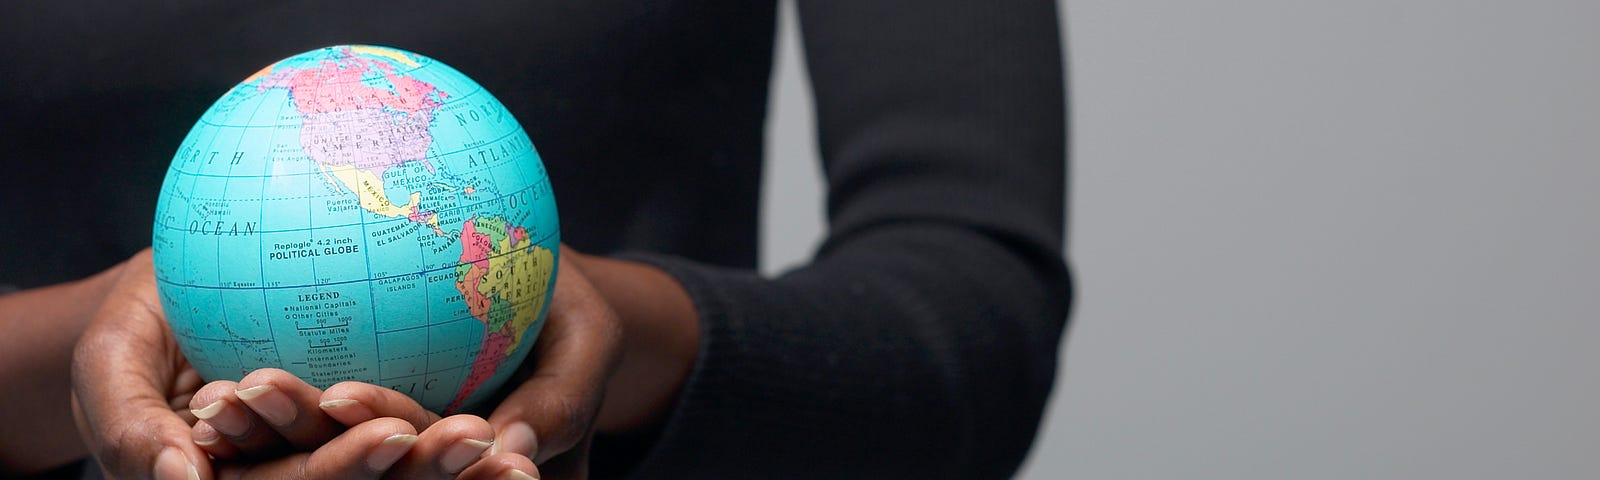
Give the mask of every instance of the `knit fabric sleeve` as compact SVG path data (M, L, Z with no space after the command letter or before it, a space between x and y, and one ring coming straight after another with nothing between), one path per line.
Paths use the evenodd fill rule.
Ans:
M1062 258L1065 149L1064 94L1056 6L1049 0L960 1L946 0L800 0L798 4L807 62L815 92L819 137L827 185L828 236L811 263L775 278L663 256L631 256L666 270L686 288L700 316L702 342L696 364L660 431L632 469L634 478L1005 478L1014 473L1030 447L1050 391L1070 298L1069 278Z

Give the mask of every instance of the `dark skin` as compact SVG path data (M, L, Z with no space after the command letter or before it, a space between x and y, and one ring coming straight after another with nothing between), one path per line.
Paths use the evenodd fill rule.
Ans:
M586 477L588 441L596 431L623 433L651 427L668 411L693 363L698 344L698 320L683 288L661 270L642 264L586 256L564 248L552 308L533 356L531 374L486 418L462 415L442 419L393 391L367 384L345 383L321 392L281 371L259 370L236 384L220 382L204 385L179 353L161 316L147 251L103 273L80 282L0 297L0 312L43 312L37 315L5 319L34 333L28 344L2 350L24 362L10 362L2 374L36 387L0 400L0 412L19 412L46 427L0 437L0 452L28 452L27 457L4 458L6 472L38 471L93 452L103 468L119 478L186 478L191 470L198 478L313 477L325 475L379 478L461 478ZM463 459L487 440L493 444L462 467ZM69 405L76 405L79 429L68 428ZM63 377L70 359L73 373L71 400ZM405 450L391 464L378 465L397 449ZM73 357L60 353L77 345ZM209 420L197 422L196 411Z
M119 265L94 276L72 282L0 296L0 324L12 333L0 336L0 383L22 393L0 396L0 423L9 427L0 430L0 473L35 472L85 456L86 452L72 424L72 416L69 402L71 353L80 333L122 271Z

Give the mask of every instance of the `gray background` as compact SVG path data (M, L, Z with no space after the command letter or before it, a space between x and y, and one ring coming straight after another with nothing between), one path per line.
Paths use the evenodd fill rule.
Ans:
M1319 479L1600 478L1600 321L1600 144L1600 1L1118 1L1072 1L1062 9L1070 45L1074 133L1070 257L1080 280L1080 298L1048 418L1022 479L1272 478ZM791 20L786 19L775 83L763 217L763 270L772 273L805 261L823 227L812 112Z

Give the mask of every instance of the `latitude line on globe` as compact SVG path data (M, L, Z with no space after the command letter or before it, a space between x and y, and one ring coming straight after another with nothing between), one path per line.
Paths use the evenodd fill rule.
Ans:
M258 125L250 125L248 124L242 125L218 123L209 121L204 114L197 122L211 127L220 128L256 128L261 127ZM441 103L440 108L442 110L453 103L459 103L485 90L480 86L471 92L452 99L447 99ZM356 82L330 82L329 85L334 86L364 83L358 81Z
M390 377L384 377L380 374L378 377L380 383L385 381L401 379L446 372L472 366L476 362L469 362L420 373ZM186 336L188 338L201 341L206 341L224 343L264 343L271 342L271 340L258 340L252 341L234 340L218 339L202 337Z
M465 316L457 317L448 320L415 326L405 327L389 330L373 330L379 334L395 333L424 328L437 327L465 321L476 321L478 320L469 314ZM175 335L198 340L225 343L264 343L275 342L271 339L247 339L243 338L233 339L214 338L174 331ZM510 304L516 307L525 307L529 305L538 303L537 300L531 299Z
M322 175L319 171L258 175L240 175L235 178L269 178ZM174 164L168 170L182 175L219 178L229 178L229 176L185 171ZM516 130L511 130L500 136L485 142L483 146L498 144L508 139L515 140ZM470 147L437 154L442 163L443 157L481 149L481 147ZM485 171L497 164L486 164L482 170L469 170L463 174ZM511 156L500 164L512 161L517 157ZM314 161L306 157L304 161Z
M453 212L459 210L484 206L497 202L505 201L505 198L526 192L538 190L536 185L531 185L522 189L494 198L471 204L457 206L452 208L436 210L436 212ZM359 223L278 230L254 230L255 234L287 233L309 231L314 229L330 229L352 227L357 227ZM155 224L165 229L183 232L190 232L189 228L180 226L176 227L158 220ZM409 219L400 218L398 219L386 220L374 223L375 225L380 224L411 222ZM186 224L188 219L186 216Z
M390 330L379 331L378 333L394 333L401 332L423 328L442 326L469 320L476 322L479 321L469 313L468 315L454 318L449 320L422 325L398 328ZM511 302L510 305L514 307L524 307L539 303L539 300L535 298L516 302Z
M239 290L248 289L272 289L313 288L323 286L329 286L342 285L359 282L372 282L391 279L422 275L456 268L457 265L435 268L380 277L346 280L333 282L293 285L244 287L226 286L215 286L180 283L165 279L158 275L156 281L178 287L205 289L217 289L222 290L235 289ZM499 254L492 254L484 258L494 259L514 254L515 250ZM535 243L540 243L551 238L553 234L547 233L539 237Z

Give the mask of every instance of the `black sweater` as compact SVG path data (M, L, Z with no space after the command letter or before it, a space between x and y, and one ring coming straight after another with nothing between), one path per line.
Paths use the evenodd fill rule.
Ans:
M509 106L541 150L560 202L564 240L581 251L627 255L663 267L686 286L703 321L700 358L659 434L640 443L603 439L594 461L601 471L630 471L640 478L994 478L1012 474L1032 442L1052 381L1071 290L1063 262L1064 102L1056 8L1052 1L800 0L799 9L827 183L828 238L811 264L772 279L754 274L763 128L773 48L775 2L754 0L436 2L126 2L70 1L0 3L0 140L9 155L0 183L0 209L9 217L0 231L0 283L28 287L80 277L106 267L148 244L155 194L177 144L201 112L232 84L278 58L332 43L388 44L432 56L472 76Z

